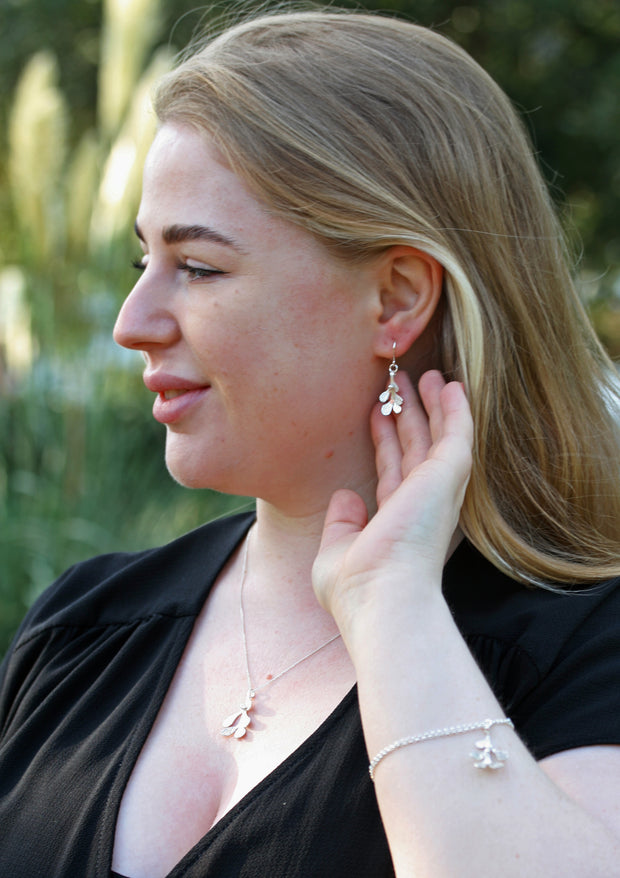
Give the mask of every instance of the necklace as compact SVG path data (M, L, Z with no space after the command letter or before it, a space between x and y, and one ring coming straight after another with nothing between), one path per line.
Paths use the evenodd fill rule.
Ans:
M249 714L253 707L253 700L258 692L274 682L320 651L341 636L339 632L276 674L259 686L253 686L251 681L243 600L243 596L247 570L248 552L250 535L248 534L244 544L240 591L240 611L241 629L247 685L247 691L244 701L236 712L226 717L222 723L221 734L226 737L243 738L251 722L251 718Z

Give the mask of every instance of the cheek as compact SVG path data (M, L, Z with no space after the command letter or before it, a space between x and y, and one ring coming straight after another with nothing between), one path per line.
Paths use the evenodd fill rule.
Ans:
M241 305L239 293L236 289L222 293L206 284L203 290L194 291L183 312L182 328L184 340L188 343L194 357L210 364L220 372L226 372L238 358L243 355L249 345L252 334L256 331L259 318Z
M339 347L348 331L354 328L353 310L349 297L343 294L342 289L329 283L330 278L320 275L291 285L286 295L271 315L272 332L284 347L288 341L291 356L298 362L300 358L331 357L333 351Z

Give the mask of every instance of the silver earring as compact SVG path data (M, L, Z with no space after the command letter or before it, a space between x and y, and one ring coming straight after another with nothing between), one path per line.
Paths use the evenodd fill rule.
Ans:
M387 416L392 413L399 414L402 410L403 399L398 393L399 388L394 377L399 368L395 359L396 342L393 342L393 350L392 361L388 367L389 375L389 381L387 389L379 395L379 401L383 403L381 407L381 413Z

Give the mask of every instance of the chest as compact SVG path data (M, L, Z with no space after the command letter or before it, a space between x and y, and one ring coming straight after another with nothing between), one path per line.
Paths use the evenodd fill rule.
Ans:
M317 875L394 878L370 779L355 692L350 692L319 728L320 712L330 709L312 690L312 672L307 680L291 674L289 692L278 692L274 682L268 702L257 703L255 738L241 741L216 740L220 749L209 751L196 746L195 728L204 726L188 717L185 728L162 721L171 701L189 707L198 696L182 699L193 687L171 686L170 662L177 663L178 626L158 617L122 641L116 639L104 653L90 639L73 670L64 656L62 678L42 702L36 730L29 726L14 730L0 749L0 823L9 828L1 848L5 874L43 874L52 878L80 875L108 878L112 862L119 873L136 878L168 875L186 878L240 874L267 875L290 878ZM258 783L238 802L222 803L226 771L233 787ZM76 671L91 684L92 697L74 704ZM320 677L320 690L339 674L329 660ZM284 748L295 748L292 729L298 737L311 734L287 759ZM230 712L230 684L226 681L222 708ZM73 704L70 725L62 721L69 701ZM32 652L45 654L45 647L36 639ZM297 724L296 713L304 713L304 725ZM222 709L215 711L218 728ZM279 759L274 771L260 780Z
M250 723L242 739L220 734L225 719L239 712L246 698L247 682L236 629L220 630L218 638L211 638L210 624L198 624L125 787L117 820L113 862L116 870L133 878L165 876L215 825L309 738L341 702L354 683L354 671L340 640L280 677L263 680L248 712Z

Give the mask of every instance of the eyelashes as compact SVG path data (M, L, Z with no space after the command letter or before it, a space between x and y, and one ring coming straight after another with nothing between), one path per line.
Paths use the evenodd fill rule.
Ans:
M175 268L186 273L190 280L202 280L211 278L220 275L224 275L227 273L217 269L193 266L186 263L179 262ZM134 259L130 261L133 268L142 273L146 269L146 265L140 260Z
M222 271L214 269L192 266L185 264L181 264L177 267L186 273L191 280L196 280L207 279L215 276L225 274Z

